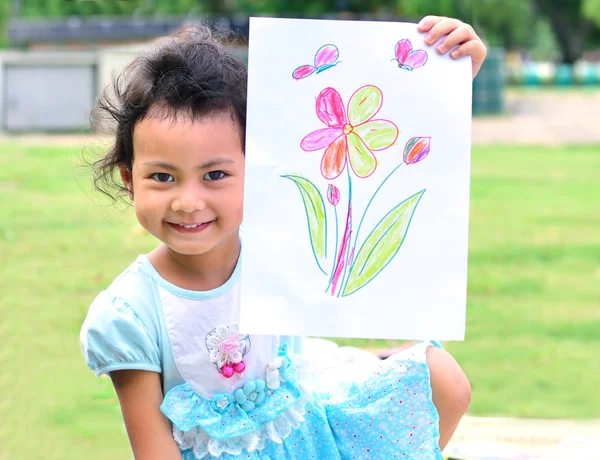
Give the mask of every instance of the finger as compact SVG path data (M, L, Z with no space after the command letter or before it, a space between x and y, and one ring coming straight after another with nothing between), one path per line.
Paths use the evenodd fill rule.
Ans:
M463 44L451 52L451 57L457 59L467 55L470 55L474 61L479 61L483 62L486 56L487 51L485 45L481 41L477 39L478 40L471 40Z
M433 26L445 18L443 17L430 15L425 17L418 23L418 24L417 28L419 32L426 32L430 30Z
M466 24L462 24L462 25L450 33L437 48L437 51L441 54L445 53L457 45L466 43L471 40L479 40L479 39L472 27Z
M441 36L447 35L462 25L461 21L455 19L446 18L434 25L426 36L425 41L428 45L432 45L438 41Z
M487 50L484 44L479 40L470 40L451 52L450 56L454 59L459 59L465 56L471 56L473 71L472 76L474 79L481 67L486 57Z

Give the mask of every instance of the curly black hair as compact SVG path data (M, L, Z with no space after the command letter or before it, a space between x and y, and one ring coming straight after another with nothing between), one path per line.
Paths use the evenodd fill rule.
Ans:
M229 113L239 127L242 144L244 148L245 136L247 93L247 70L244 62L230 53L223 38L218 38L207 26L191 26L183 29L170 38L162 40L153 48L137 57L103 92L91 114L92 123L108 119L115 128L115 142L103 156L92 164L94 185L98 190L115 200L111 190L117 189L117 194L126 191L115 173L121 165L131 170L134 158L133 143L133 134L136 124L148 117L161 117L175 120L181 116L194 120L220 113Z

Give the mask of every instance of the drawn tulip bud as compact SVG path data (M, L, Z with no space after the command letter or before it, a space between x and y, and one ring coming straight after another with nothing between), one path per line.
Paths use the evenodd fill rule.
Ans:
M338 188L334 185L333 184L329 184L327 194L328 201L334 206L335 206L339 203L340 199L340 192Z
M414 137L408 141L405 147L404 152L404 161L407 165L414 164L422 160L429 154L430 148L430 137Z

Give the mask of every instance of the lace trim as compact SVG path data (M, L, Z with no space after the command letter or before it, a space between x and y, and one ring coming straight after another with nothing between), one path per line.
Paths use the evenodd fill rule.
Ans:
M200 426L196 426L188 431L182 431L174 425L173 432L174 438L182 451L192 450L197 459L201 459L210 455L217 457L225 453L232 455L240 455L244 448L249 452L264 449L267 440L280 443L290 435L292 431L297 428L305 421L306 405L311 398L307 392L301 390L301 395L294 404L287 408L271 421L265 423L256 431L232 438L220 440L209 436Z

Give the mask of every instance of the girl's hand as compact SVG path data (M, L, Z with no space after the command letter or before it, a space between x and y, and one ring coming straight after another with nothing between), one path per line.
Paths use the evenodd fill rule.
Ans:
M424 33L428 32L425 41L426 44L431 45L435 44L442 36L446 36L442 43L437 46L437 50L439 54L444 54L457 45L460 46L451 52L451 56L454 60L470 54L472 61L472 76L474 79L481 67L486 57L486 47L470 25L464 23L456 19L434 16L427 16L422 19L418 25L418 31Z

